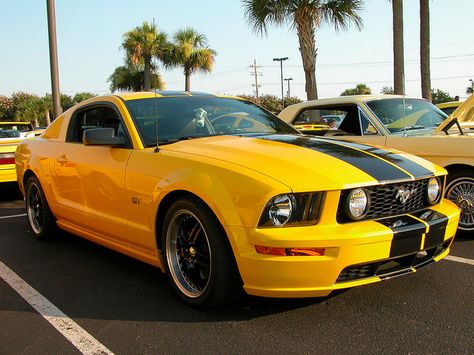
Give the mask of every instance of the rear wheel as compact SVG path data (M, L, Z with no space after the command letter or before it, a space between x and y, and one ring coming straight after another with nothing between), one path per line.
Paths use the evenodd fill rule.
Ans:
M56 221L50 209L40 184L38 180L35 176L31 176L27 181L26 186L26 210L30 229L35 239L44 240L51 238L54 231L56 231Z
M225 233L215 216L203 202L197 198L187 197L176 201L168 211L165 217L162 233L162 251L168 278L173 288L180 298L190 305L202 308L212 308L229 303L237 299L241 291L241 286L233 254Z
M474 230L474 173L470 170L459 170L448 175L446 191L446 198L454 202L460 208L461 214L458 230L467 233L472 233Z

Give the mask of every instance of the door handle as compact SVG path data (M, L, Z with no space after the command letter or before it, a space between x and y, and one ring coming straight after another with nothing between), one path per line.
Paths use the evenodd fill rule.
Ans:
M56 161L61 164L67 163L69 161L66 155L64 154L61 155L56 158Z

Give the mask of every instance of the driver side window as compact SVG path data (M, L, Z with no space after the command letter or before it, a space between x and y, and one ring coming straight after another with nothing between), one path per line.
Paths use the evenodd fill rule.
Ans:
M82 143L83 134L85 130L95 128L113 128L116 136L120 136L127 137L122 121L116 111L110 107L104 106L96 106L88 109L81 110L75 113L73 118L70 123L70 129L68 135L67 142Z

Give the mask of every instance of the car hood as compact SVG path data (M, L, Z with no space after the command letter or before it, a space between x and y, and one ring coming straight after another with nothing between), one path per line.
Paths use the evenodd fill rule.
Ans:
M436 130L438 132L443 132L443 129L448 125L455 119L464 126L468 126L471 127L474 122L474 93L458 107L452 114L448 116Z
M248 168L268 176L288 186L295 192L325 190L336 190L358 186L364 186L397 181L404 181L427 176L434 176L433 172L437 170L433 164L422 159L406 154L351 142L300 135L261 135L257 137L229 136L218 136L182 141L161 147L162 150L177 152L216 159Z

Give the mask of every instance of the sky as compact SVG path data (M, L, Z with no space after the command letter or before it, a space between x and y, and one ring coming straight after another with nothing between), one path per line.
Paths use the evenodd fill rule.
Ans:
M207 37L209 47L217 51L213 71L209 74L194 74L191 79L191 90L233 95L254 93L254 78L249 67L255 60L258 66L259 93L281 96L280 65L271 59L278 57L289 57L283 64L284 78L294 78L290 83L291 95L305 100L304 75L296 32L288 27L269 27L267 35L256 35L248 24L241 0L182 0L178 1L156 0L55 0L56 11L60 91L70 95L84 91L107 95L110 84L107 80L116 67L123 64L124 53L121 47L123 34L146 21L154 21L159 29L171 36L179 29L191 27ZM364 25L360 32L353 27L346 31L335 31L333 27L323 23L316 33L316 45L318 49L316 75L319 98L339 96L341 92L364 82L377 94L385 86L393 86L392 21L391 6L388 0L366 0L361 15ZM51 92L46 5L46 0L28 0L14 1L0 0L0 95L10 96L13 92L24 91L41 95ZM430 2L431 40L431 67L432 87L463 98L470 79L474 79L474 40L472 36L474 0L434 0ZM407 95L421 97L419 65L419 0L404 0L405 75ZM159 65L159 70L168 90L184 90L183 70L167 70ZM285 95L288 88L285 81Z

